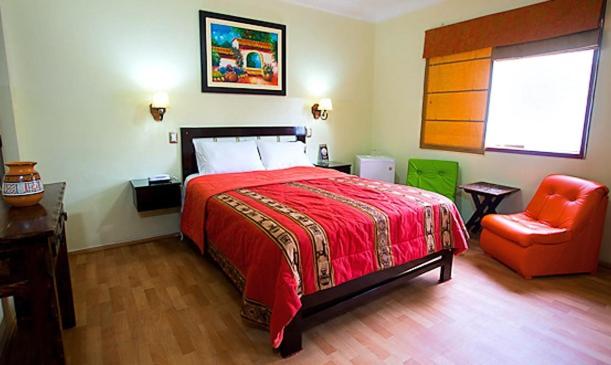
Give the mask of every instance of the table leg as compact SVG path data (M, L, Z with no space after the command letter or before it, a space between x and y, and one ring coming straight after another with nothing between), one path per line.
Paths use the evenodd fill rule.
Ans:
M33 349L29 349L29 351L35 351L36 356L40 364L64 364L64 353L59 311L58 306L54 276L52 269L50 247L41 246L31 249L28 258L28 264L31 291L30 298L30 303L32 311L32 325L33 335L36 340L32 342Z
M30 302L25 296L21 295L13 295L13 302L16 320L20 324L26 325L26 322L31 322L32 318L32 310ZM13 258L8 260L9 264L9 272L13 273L14 271L19 276L24 275L23 272L28 273L22 257L23 252L18 253L14 253L7 256L2 256L5 258L11 257Z
M63 328L66 329L74 327L76 323L75 313L73 299L69 261L67 251L65 228L59 237L60 241L56 266L56 281L58 296L62 319Z
M475 205L475 210L469 220L467 221L466 226L469 231L474 231L478 221L481 219L482 211L482 203L480 199L480 196L475 193L471 192L470 193L470 194Z
M497 214L496 209L501 202L504 198L504 196L498 196L493 198L492 198L487 210L486 214Z
M481 196L475 193L471 192L470 194L474 202L476 209L475 211L467 223L466 226L470 231L474 232L478 232L481 228L481 221L485 215L490 214L496 214L496 209L504 197L502 196Z

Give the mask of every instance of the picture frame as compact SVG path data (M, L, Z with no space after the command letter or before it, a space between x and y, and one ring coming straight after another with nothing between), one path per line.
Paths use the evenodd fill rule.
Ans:
M324 163L328 163L329 161L329 153L328 149L327 144L320 144L319 147L319 153L318 162Z
M253 94L286 96L286 25L210 12L201 10L199 14L200 32L202 92L211 93Z

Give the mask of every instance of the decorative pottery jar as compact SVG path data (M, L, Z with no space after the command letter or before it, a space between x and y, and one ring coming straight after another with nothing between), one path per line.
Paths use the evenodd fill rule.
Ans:
M31 206L36 204L42 199L44 192L44 187L39 174L34 168L37 162L9 162L4 164L9 168L3 179L2 188L3 198L7 204L17 207Z

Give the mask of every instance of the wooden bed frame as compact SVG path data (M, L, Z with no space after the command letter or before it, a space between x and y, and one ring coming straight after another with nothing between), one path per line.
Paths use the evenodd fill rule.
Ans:
M302 349L302 332L316 324L341 314L367 300L380 294L403 284L409 280L435 269L440 268L440 282L450 281L453 261L453 249L445 249L419 259L397 266L368 274L329 289L301 296L302 307L295 317L285 328L283 341L280 346L279 351L282 357L288 357ZM306 134L306 129L302 127L213 127L209 128L181 128L182 171L183 175L183 180L189 175L197 172L197 168L192 140L198 138L249 137L270 136L294 136L299 140L305 142Z

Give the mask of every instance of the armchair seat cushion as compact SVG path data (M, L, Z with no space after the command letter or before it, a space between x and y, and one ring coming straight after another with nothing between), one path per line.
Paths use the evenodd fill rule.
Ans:
M532 245L543 245L558 244L572 240L571 231L565 228L556 228L534 219L523 213L509 215L491 214L486 216L482 221L482 226L501 237L512 241L523 247L528 247Z

